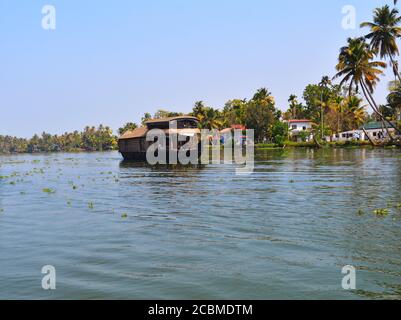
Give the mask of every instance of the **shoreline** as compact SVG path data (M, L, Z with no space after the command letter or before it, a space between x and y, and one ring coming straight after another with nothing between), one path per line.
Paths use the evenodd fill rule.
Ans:
M332 149L336 148L353 149L361 148L362 149L394 149L401 150L401 146L393 145L388 146L380 145L373 146L368 142L330 142L326 144L319 146L314 143L304 142L288 142L287 144L281 145L265 143L255 144L255 151L273 150L294 149L302 148L321 149ZM26 152L4 153L0 152L0 156L30 155L62 154L64 153L71 154L85 154L99 153L114 152L118 152L118 149L113 149L111 150L85 150L63 151L37 152Z

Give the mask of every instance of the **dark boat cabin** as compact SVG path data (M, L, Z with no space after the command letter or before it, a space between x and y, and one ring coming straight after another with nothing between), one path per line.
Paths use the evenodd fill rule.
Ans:
M153 129L159 129L165 131L167 141L172 130L179 135L184 135L188 137L188 141L191 135L198 134L201 132L198 128L198 119L190 116L179 116L181 117L176 117L151 120L145 123L145 126L134 130L125 132L118 140L119 152L121 153L125 160L129 160L146 161L146 153L149 147L154 142L145 140L148 132ZM170 128L174 121L177 127L176 131Z

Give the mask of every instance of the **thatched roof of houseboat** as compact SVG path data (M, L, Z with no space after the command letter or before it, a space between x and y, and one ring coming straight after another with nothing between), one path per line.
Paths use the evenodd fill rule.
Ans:
M119 139L123 140L125 139L129 139L145 137L148 131L148 128L146 127L141 127L134 130L126 131Z
M122 140L139 138L146 137L147 134L149 130L147 127L141 127L131 131L127 131L118 139ZM187 129L162 129L162 130L166 135L173 134L179 134L185 136L192 136L197 134L201 134L199 129L191 129L185 128Z
M199 120L195 117L191 116L178 116L176 117L172 117L156 119L152 119L146 122L145 124L163 123L172 121L185 120L194 120L198 121Z

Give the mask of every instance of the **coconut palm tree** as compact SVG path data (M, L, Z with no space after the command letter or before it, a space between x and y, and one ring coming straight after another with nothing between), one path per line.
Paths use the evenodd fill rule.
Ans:
M219 111L209 107L206 107L203 114L200 114L197 116L199 121L200 127L202 129L221 129L223 125L223 121L221 119Z
M338 63L336 67L338 72L334 78L342 78L340 85L341 86L346 83L349 83L350 93L354 87L357 93L360 86L366 99L369 104L381 120L385 126L390 139L393 139L388 130L387 123L396 130L401 133L392 123L384 118L377 105L373 97L374 88L379 80L379 76L383 74L383 70L386 66L386 63L379 61L372 61L376 53L375 49L370 48L363 38L348 39L348 45L341 49Z
M390 93L387 97L387 101L388 103L387 107L389 107L392 113L394 120L401 120L401 83L398 81L391 81L389 85L389 89Z
M321 88L321 98L319 103L321 107L321 128L322 140L324 137L324 111L325 109L328 105L328 99L323 99L324 95L324 94L327 90L328 86L331 85L331 79L327 76L323 76L321 81L319 84L319 85Z
M297 118L297 107L298 105L297 96L293 94L291 94L288 100L290 106L291 114L292 118L295 119Z
M371 32L364 37L370 40L370 47L378 53L381 59L389 58L392 66L394 75L401 81L401 77L398 70L398 63L394 58L399 55L399 50L397 44L397 38L401 37L401 27L397 26L401 23L401 16L397 15L400 13L396 8L390 9L389 5L384 6L374 10L373 22L363 22L360 27L368 27Z
M362 105L362 99L356 96L351 96L346 98L344 105L344 112L351 125L351 129L356 129L362 125L365 122L366 118L366 109L365 111L366 105Z
M338 96L334 98L332 103L331 106L333 110L337 115L337 132L338 134L341 130L341 124L343 121L343 117L345 105L344 97L342 96Z

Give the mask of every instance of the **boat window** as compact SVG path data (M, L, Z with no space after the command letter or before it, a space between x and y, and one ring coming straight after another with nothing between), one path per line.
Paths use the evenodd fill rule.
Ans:
M179 122L178 120L177 127L179 129L194 129L198 128L198 125L196 121L194 120L180 120Z

